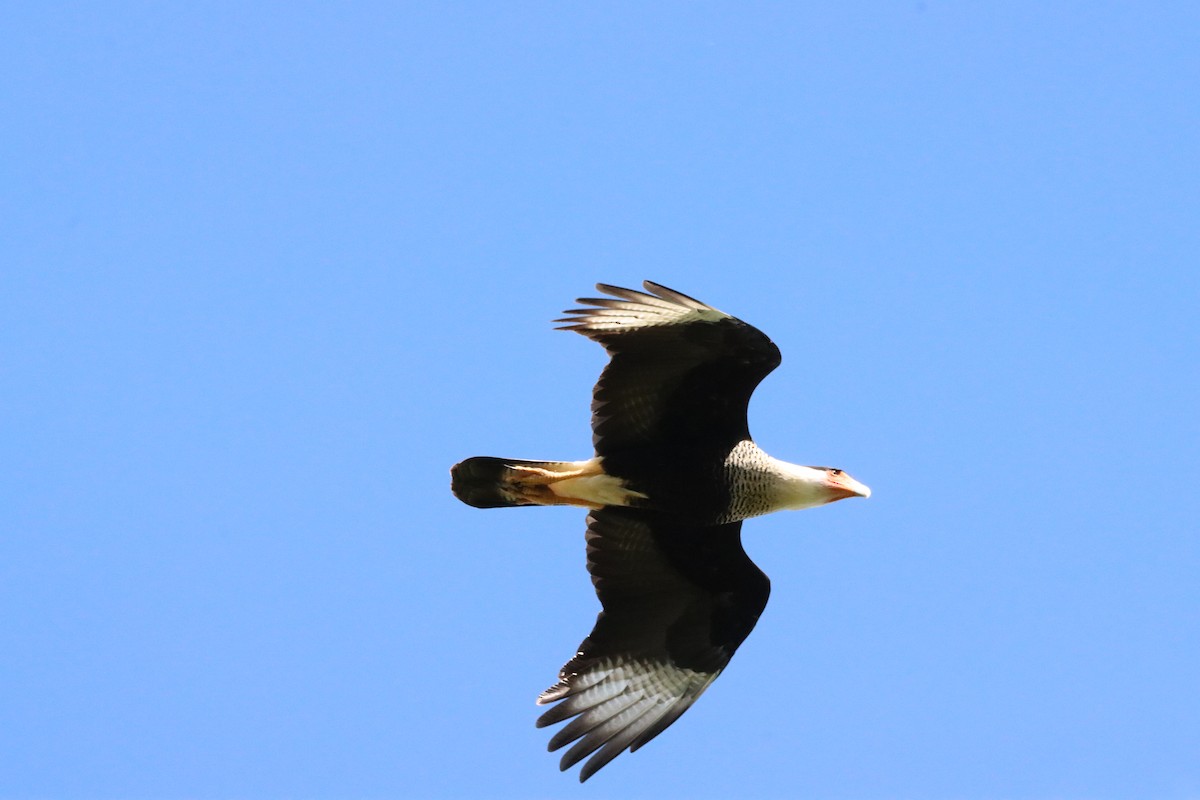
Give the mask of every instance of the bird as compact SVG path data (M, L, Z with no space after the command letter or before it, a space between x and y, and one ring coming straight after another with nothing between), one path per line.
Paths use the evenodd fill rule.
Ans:
M608 297L581 298L557 323L602 345L610 357L592 393L591 420L594 456L580 461L539 461L481 456L469 458L451 467L451 490L458 499L477 508L566 505L588 508L585 537L588 571L602 607L592 630L536 703L551 706L536 721L538 728L566 722L549 740L550 752L571 744L558 765L563 772L587 758L578 776L582 783L624 751L634 752L672 725L722 673L765 609L771 582L746 554L741 541L742 521L779 510L809 508L852 497L870 497L871 490L839 468L796 465L768 456L750 437L746 410L755 387L782 362L779 348L757 328L691 297L651 281L643 281L644 292L600 283L595 288Z

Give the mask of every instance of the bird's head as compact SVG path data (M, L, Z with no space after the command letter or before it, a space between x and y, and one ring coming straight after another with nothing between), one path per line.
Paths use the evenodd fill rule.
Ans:
M826 503L832 502L851 497L870 497L871 493L870 488L855 479L841 469L826 467L812 468L823 472L822 485L826 493Z
M808 508L833 502L850 497L868 497L872 494L870 488L853 478L841 469L826 467L787 465L787 481L780 487L784 493L783 507L793 509Z

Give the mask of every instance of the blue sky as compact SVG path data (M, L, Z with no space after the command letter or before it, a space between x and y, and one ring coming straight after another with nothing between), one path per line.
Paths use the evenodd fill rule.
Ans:
M1200 499L1200 321L1200 11L1188 3L928 3L760 4L6 4L0 53L0 403L3 431L0 489L0 798L432 797L1193 798L1200 795ZM545 751L533 701L589 630L598 606L583 568L583 514L568 508L478 512L450 497L447 468L470 454L576 459L589 455L588 400L603 351L549 323L598 281L634 286L646 277L686 292L762 327L785 355L751 403L751 427L764 449L795 462L841 466L874 488L873 498L748 522L745 547L774 582L770 606L726 673L668 733L579 786Z

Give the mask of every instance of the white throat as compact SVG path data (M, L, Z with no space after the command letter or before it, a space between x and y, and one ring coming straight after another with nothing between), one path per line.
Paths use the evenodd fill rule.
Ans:
M780 510L798 510L825 504L831 500L825 470L795 464L771 458L771 466L778 476L773 485L774 500Z
M828 476L824 470L788 463L769 456L750 440L744 440L733 449L726 460L726 469L731 485L731 508L726 521L748 518L781 510L804 509L824 504L833 499L828 486Z

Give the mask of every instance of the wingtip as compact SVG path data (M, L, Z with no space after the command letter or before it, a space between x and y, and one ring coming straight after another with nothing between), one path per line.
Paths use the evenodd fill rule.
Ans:
M643 287L649 292L658 298L682 305L697 310L716 310L711 306L693 297L650 280L643 280Z
M561 680L540 693L535 701L536 705L542 706L551 704L567 696L570 686L563 680Z

